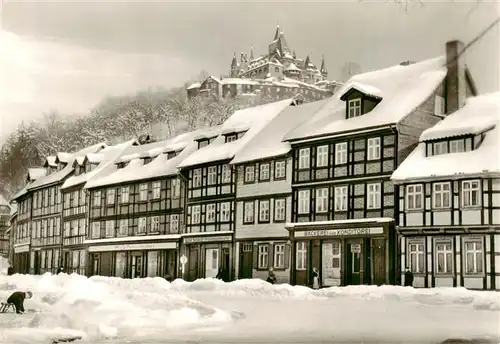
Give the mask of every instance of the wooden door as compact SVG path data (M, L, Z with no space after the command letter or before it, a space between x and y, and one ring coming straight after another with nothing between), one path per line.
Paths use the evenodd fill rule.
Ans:
M294 281L296 285L307 285L307 272L309 264L309 241L299 241L295 243L295 267L291 267L295 269L295 281Z
M239 279L248 279L252 278L253 262L253 243L241 243L240 254Z
M100 263L99 254L93 254L92 259L92 275L99 275L100 273Z
M371 252L372 274L372 283L377 285L381 285L386 283L386 258L385 239L372 239L371 244L371 248L372 248Z
M143 259L142 254L137 254L135 253L131 255L131 275L130 273L131 278L141 278L143 274Z
M206 248L205 251L205 278L215 278L217 275L219 270L220 258L220 252L219 248Z
M196 280L199 276L198 277L198 273L199 267L198 269L199 259L199 252L198 248L193 248L192 246L189 250L188 266L187 279L188 281L192 281Z
M320 281L321 279L321 244L320 240L312 240L311 243L311 264L309 264L308 271L308 285L312 287L313 285L313 269L316 268L319 272L320 270Z
M34 274L36 275L40 274L41 255L41 251L34 251Z
M346 285L359 285L363 283L363 246L361 238L360 240L352 240L347 242L345 255L346 257Z

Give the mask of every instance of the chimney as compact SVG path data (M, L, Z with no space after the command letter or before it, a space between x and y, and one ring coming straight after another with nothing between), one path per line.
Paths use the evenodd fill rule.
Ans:
M458 40L454 40L446 43L446 56L447 74L445 82L445 94L446 114L450 114L458 110L464 106L466 99L466 93L465 60L464 55L459 56L462 52L464 48L464 43Z

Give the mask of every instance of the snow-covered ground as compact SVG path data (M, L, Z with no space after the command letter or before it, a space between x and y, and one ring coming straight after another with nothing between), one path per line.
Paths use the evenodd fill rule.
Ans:
M500 293L468 291L460 288L418 289L388 286L380 287L362 286L356 287L330 288L316 291L303 287L284 285L272 285L260 280L243 280L227 283L212 279L199 280L191 283L180 280L170 283L160 278L126 280L117 278L93 277L63 274L56 276L48 274L41 276L17 275L0 277L0 299L5 300L13 290L32 290L34 298L25 301L26 312L23 316L12 313L0 314L0 343L49 343L54 339L81 336L81 342L97 343L182 343L195 341L215 343L304 343L328 342L343 343L438 343L451 338L473 339L482 338L494 343L500 342Z

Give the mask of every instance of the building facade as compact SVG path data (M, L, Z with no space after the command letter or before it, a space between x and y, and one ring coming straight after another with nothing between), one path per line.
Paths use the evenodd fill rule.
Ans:
M10 248L9 237L7 231L9 230L10 224L10 214L11 210L10 206L5 198L0 194L0 255L8 258L9 252L9 246Z
M401 211L399 217L399 230L401 234L401 265L407 267L414 273L414 287L464 287L472 289L500 289L500 167L498 157L499 145L500 93L469 98L465 106L422 134L419 145L394 173L392 179L399 186L399 200Z
M400 268L398 260L399 251L395 218L399 211L399 194L390 179L392 173L417 143L421 132L437 123L445 113L442 105L456 103L459 97L465 97L465 83L463 90L451 87L459 61L447 45L448 61L456 61L446 66L446 58L439 58L412 64L405 64L370 73L360 74L351 79L332 101L331 105L320 111L307 123L286 135L293 147L292 208L292 223L287 225L292 239L292 273L291 282L297 284L312 285L313 270L318 268L322 286L361 284L399 284ZM465 70L461 69L463 76L465 81ZM412 99L405 97L412 94Z

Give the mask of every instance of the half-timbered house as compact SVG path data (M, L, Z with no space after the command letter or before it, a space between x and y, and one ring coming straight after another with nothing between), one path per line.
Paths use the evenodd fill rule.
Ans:
M91 179L84 187L90 191L90 231L85 243L90 253L89 274L130 278L164 276L177 277L180 238L184 228L185 184L182 178L177 177L177 165L199 146L194 140L194 136L213 133L218 128L210 128L180 135L168 140L130 147L114 162L114 171L104 176Z
M292 161L290 153L291 147L289 143L282 140L283 135L293 128L307 120L310 113L314 113L328 101L323 100L306 104L288 107L271 121L240 150L236 154L230 165L235 166L236 173L236 212L235 253L234 257L236 276L240 278L260 278L265 280L268 276L268 270L273 269L278 281L284 283L288 283L290 275L290 244L288 238L288 232L285 228L285 223L291 221L291 193Z
M465 106L422 134L417 147L393 174L392 179L399 187L399 201L400 205L399 228L401 235L401 264L410 268L414 275L414 287L464 287L474 289L500 289L500 92L467 99Z
M20 197L22 198L31 199L31 211L25 215L29 217L30 227L27 229L31 236L30 249L30 273L37 274L41 274L47 272L55 272L61 263L60 259L61 255L62 241L61 230L62 200L60 188L66 179L72 175L73 171L73 162L76 156L80 156L89 153L96 153L106 146L103 142L83 149L74 153L69 153L61 152L54 156L47 157L44 165L45 171L45 175L39 177L27 186L27 194Z
M30 272L30 255L31 233L31 221L32 199L32 194L28 192L28 188L36 179L45 175L45 169L41 168L29 168L25 182L25 186L11 197L11 201L17 206L17 213L14 231L13 246L13 262L14 271L18 273L27 274Z
M314 267L319 270L321 284L325 286L363 284L395 284L399 278L398 247L395 218L398 212L398 194L390 179L392 173L414 147L422 131L438 122L446 112L453 112L465 98L467 92L476 92L460 54L464 46L461 42L453 41L446 45L446 56L415 63L405 63L381 70L357 75L350 79L338 93L306 123L294 129L284 137L293 147L292 206L292 223L287 225L292 239L292 284L312 285Z
M233 254L233 237L235 230L235 219L236 174L230 163L236 153L245 146L274 118L293 103L292 99L282 101L236 111L233 115L222 124L221 133L216 136L201 135L197 138L199 149L179 164L181 176L187 181L187 199L186 232L183 236L183 251L187 258L187 268L184 275L185 279L190 280L206 277L216 277L220 271L224 279L229 280L234 277Z
M76 273L84 275L86 273L87 259L87 252L86 247L83 243L87 236L89 227L87 223L88 217L88 196L84 187L87 181L93 178L97 178L107 173L114 166L113 162L127 147L138 144L134 139L117 145L105 147L97 153L90 153L80 156L76 156L73 162L74 173L61 185L62 199L62 256L61 263L66 273Z

